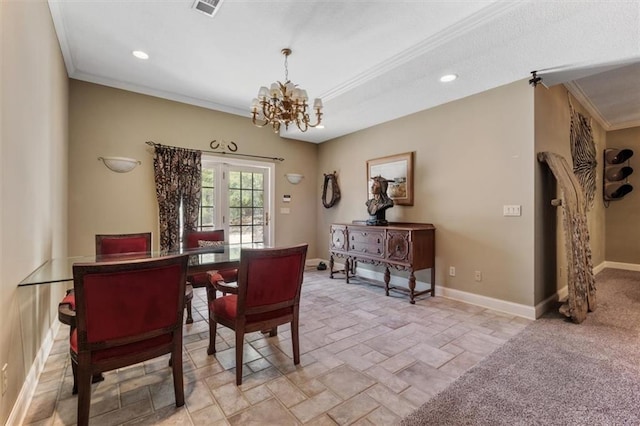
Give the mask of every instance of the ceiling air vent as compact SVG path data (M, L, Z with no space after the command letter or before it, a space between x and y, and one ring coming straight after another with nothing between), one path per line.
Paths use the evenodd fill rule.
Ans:
M195 0L193 7L194 9L207 15L213 17L218 11L223 0Z

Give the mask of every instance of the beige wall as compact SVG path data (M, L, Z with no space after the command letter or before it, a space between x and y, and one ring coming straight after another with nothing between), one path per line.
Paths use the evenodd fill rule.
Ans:
M521 81L367 129L321 144L319 148L319 175L337 170L342 200L331 209L325 209L320 202L321 187L317 188L319 256L327 258L329 224L367 218L365 203L367 198L366 163L369 159L411 151L415 151L415 206L395 206L387 212L387 220L433 223L436 227L436 285L530 306L534 303L533 280L533 224L534 112L533 92L526 81ZM503 217L502 212L504 204L522 204L522 217ZM418 280L429 282L428 270L416 274ZM473 273L482 270L483 280L475 283ZM456 266L456 277L448 276L448 266Z
M51 257L66 255L67 220L66 213L67 183L67 123L68 81L46 1L0 1L1 56L0 77L1 96L0 181L1 218L0 223L0 303L3 317L0 323L0 365L8 364L9 386L1 401L0 412L0 424L5 423L16 400L26 376L48 331L55 320L55 307L64 294L59 286L41 286L36 288L18 289L17 284L39 265Z
M98 233L120 233L153 231L154 246L158 245L158 214L153 173L153 149L144 143L150 141L167 145L206 150L213 139L237 143L239 153L285 158L275 166L275 244L282 245L306 242L311 246L307 257L313 258L315 254L316 234L313 225L316 216L317 158L317 145L305 142L281 138L268 128L256 128L247 118L71 79L70 88L69 223L69 253L74 254L85 254L94 252L94 235ZM101 156L132 157L142 161L142 165L128 173L120 174L112 172L96 159ZM288 172L305 174L305 179L298 185L291 185L284 176ZM281 203L284 194L292 195L292 202L285 204ZM280 207L290 207L290 215L280 214Z
M631 148L634 152L634 156L630 160L631 165L634 169L634 173L629 177L628 181L635 189L623 199L611 203L606 210L606 261L636 264L640 264L640 229L640 204L640 126L627 129L607 132L607 148Z
M536 289L536 303L543 301L567 284L567 267L564 234L562 223L562 209L550 206L550 199L561 196L556 183L546 164L538 163L536 167ZM548 89L541 85L535 88L535 144L536 152L549 151L562 155L571 168L572 162L570 139L570 129L571 117L567 91L563 86L556 86ZM593 206L587 212L593 263L595 267L605 261L604 245L605 241L605 213L602 201L602 183L601 154L607 139L607 134L597 121L592 120L592 132L595 143L598 163L596 181L596 195ZM577 111L588 117L590 116L578 101L572 97L571 102Z

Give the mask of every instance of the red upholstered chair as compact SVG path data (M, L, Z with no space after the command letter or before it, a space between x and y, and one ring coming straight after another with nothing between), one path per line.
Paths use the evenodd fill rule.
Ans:
M244 334L274 328L279 325L291 323L291 332L294 364L298 365L300 361L298 328L299 320L299 301L308 244L303 244L291 247L262 249L242 249L238 274L237 289L225 288L225 281L212 279L209 304L210 341L208 351L209 355L215 353L216 328L218 323L235 331L236 359L236 385L242 384L242 367ZM215 299L215 290L231 293L237 291L237 294L231 294Z
M151 253L151 241L152 235L150 231L145 233L119 234L95 234L95 251L97 260L112 261L123 260L135 258L150 257ZM59 303L58 312L58 317L61 322L70 326L70 331L72 335L75 328L75 312L76 307L75 294L74 290L69 290L63 300ZM185 297L186 303L190 304L193 296L193 290L191 286L187 284ZM103 374L96 374L93 379L94 383L104 380ZM75 381L72 394L77 394L78 390Z
M73 269L76 303L76 328L70 336L71 355L74 378L78 388L77 425L87 425L89 420L91 393L91 375L134 364L169 353L171 357L176 406L184 406L184 396L182 366L182 328L188 255L181 255L149 259L139 259L113 262L74 264Z
M95 234L96 256L109 256L109 259L116 257L128 258L132 256L137 257L143 253L147 256L151 256L151 249L152 245L151 241L152 235L150 231L145 233L117 234ZM188 310L187 314L187 323L192 323L193 321L191 314L191 303L193 295L193 287L187 284L186 291L186 306Z
M219 243L224 245L224 230L220 229L219 230L201 231L185 231L183 244L186 249L191 249L203 247L210 247L212 243ZM187 279L189 283L194 287L206 287L209 283L208 272L203 272L189 275ZM221 275L226 283L237 281L237 268L231 268L214 271ZM192 315L191 300L187 301L187 323L193 322Z
M113 255L135 253L145 253L148 257L151 253L151 232L145 233L123 234L113 234L109 235L105 234L99 234L95 235L95 247L96 256Z

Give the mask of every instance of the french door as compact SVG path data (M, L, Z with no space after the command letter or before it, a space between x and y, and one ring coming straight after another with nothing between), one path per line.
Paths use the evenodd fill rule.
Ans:
M260 243L271 244L273 240L272 208L273 204L273 189L272 184L275 165L271 163L262 163L239 160L221 162L218 157L208 156L202 156L202 192L200 213L198 225L200 229L225 229L225 238L229 244L246 243Z

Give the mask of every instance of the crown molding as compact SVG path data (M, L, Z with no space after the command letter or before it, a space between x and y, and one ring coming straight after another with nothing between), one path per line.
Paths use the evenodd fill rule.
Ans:
M431 51L449 42L511 10L523 5L518 2L496 2L491 5L481 9L481 10L407 49L375 65L368 70L360 73L339 85L319 95L325 102L335 98L367 82L388 73L401 66L415 59L425 55Z
M583 91L579 85L572 81L563 84L571 94L589 113L603 128L607 131L611 130L612 124L607 120L606 120L597 107L592 103L588 97Z
M605 118L598 108L591 101L578 84L572 81L563 84L567 89L576 99L603 128L606 131L622 130L627 128L640 127L640 120L633 120L621 123L613 124Z
M143 86L124 82L81 72L75 72L70 78L115 88L123 90L183 103L201 107L244 117L250 117L248 108L247 110L223 104L213 102L202 99L181 95L171 92L158 90Z
M49 9L53 19L52 19L58 41L62 54L68 77L71 78L76 72L76 70L69 45L64 17L64 15L61 10L61 2L58 2L49 0L48 3Z

